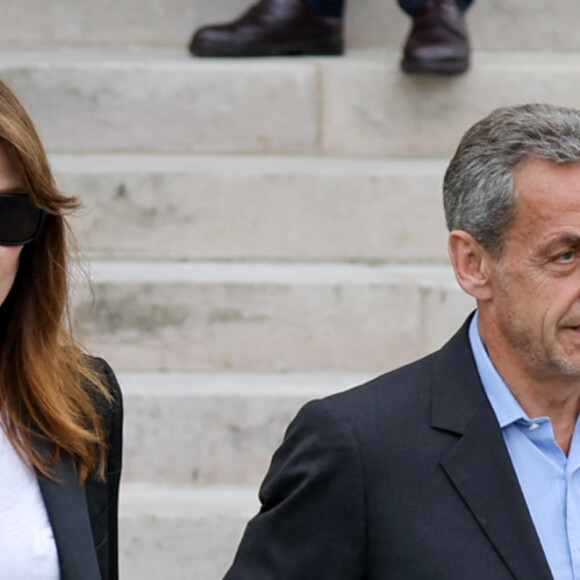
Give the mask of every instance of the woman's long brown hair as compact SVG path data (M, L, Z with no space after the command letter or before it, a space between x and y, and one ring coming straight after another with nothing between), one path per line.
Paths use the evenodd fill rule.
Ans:
M3 427L16 450L44 475L50 478L52 469L63 453L70 454L76 463L81 483L91 472L104 479L106 462L105 436L99 410L102 404L111 404L111 397L102 379L74 340L70 329L68 307L69 298L68 267L70 233L64 216L78 207L78 199L61 195L56 186L45 152L31 119L10 89L0 81L0 145L19 176L22 188L38 206L49 213L38 238L23 248L15 282L7 298L0 308L0 407ZM46 454L46 441L52 451Z

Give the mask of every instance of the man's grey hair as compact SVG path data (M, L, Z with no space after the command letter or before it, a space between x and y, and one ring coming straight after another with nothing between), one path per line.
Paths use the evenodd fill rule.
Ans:
M535 159L546 160L557 164L580 163L580 111L546 104L528 104L499 108L471 127L465 134L445 174L443 192L447 226L450 231L456 229L468 231L495 259L502 256L506 232L515 218L517 193L514 183L515 173L528 161Z

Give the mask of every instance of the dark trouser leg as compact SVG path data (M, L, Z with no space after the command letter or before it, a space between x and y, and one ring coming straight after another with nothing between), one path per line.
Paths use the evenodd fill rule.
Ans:
M418 7L422 5L426 0L398 0L398 3L402 10L411 16L414 15ZM473 0L457 0L457 4L465 11L471 4Z
M329 16L342 17L344 12L345 0L302 0L307 4L320 13ZM398 0L399 6L408 14L412 16L416 10L425 0ZM457 3L464 11L469 7L473 0L457 0Z
M326 16L342 18L344 10L345 0L303 0L306 4L319 13Z

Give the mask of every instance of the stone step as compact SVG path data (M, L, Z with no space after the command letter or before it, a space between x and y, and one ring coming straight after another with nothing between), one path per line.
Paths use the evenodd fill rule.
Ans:
M79 336L94 352L107 357L117 370L186 372L204 370L291 371L328 370L383 370L404 363L440 346L456 328L473 305L473 301L460 290L448 265L401 265L228 263L93 262L94 298L81 291L76 292L74 317Z
M163 0L67 0L22 0L3 7L3 17L0 21L0 42L6 46L73 45L114 45L125 44L148 45L177 45L184 50L193 30L200 25L234 19L254 1L250 0ZM580 6L576 0L553 2L549 0L477 0L468 17L475 50L580 50L580 40L575 24L580 18ZM392 0L351 1L347 9L346 28L347 46L352 47L384 47L398 50L407 32L409 21Z
M231 564L238 544L248 519L256 513L259 506L256 489L218 488L199 489L142 485L122 485L120 509L120 577L126 580L157 580L164 578L175 580L214 580L222 578Z
M143 482L184 486L239 485L257 488L266 473L272 455L281 442L287 426L303 404L311 400L361 384L373 377L374 373L311 373L307 374L245 373L167 373L119 373L118 378L124 392L125 414L124 483Z
M0 50L0 75L16 90L32 114L50 150L64 152L248 153L252 154L450 156L465 128L497 106L528 101L546 101L569 106L576 106L580 86L580 61L578 54L480 53L475 56L472 72L457 78L408 77L399 72L396 53L384 51L353 51L344 58L191 60L179 49L93 49L29 50Z
M171 259L318 260L447 261L446 234L440 192L446 161L270 156L185 156L112 154L108 155L53 155L52 160L61 190L81 196L85 207L73 221L77 236L90 256L108 259Z

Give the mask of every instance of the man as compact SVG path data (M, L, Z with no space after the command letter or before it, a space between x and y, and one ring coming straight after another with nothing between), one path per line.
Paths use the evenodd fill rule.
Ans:
M236 20L227 23L203 27L195 33L189 47L193 55L206 57L225 56L333 55L343 54L343 22L344 0L261 0ZM449 75L464 73L469 65L469 43L463 13L473 0L398 0L401 7L412 19L412 26L404 47L401 65L404 72L415 74L436 74Z
M307 404L291 424L260 491L261 511L249 524L226 580L563 580L580 579L580 437L577 419L580 407L580 112L547 105L525 105L498 109L471 128L463 138L444 178L444 198L451 258L460 286L476 299L477 311L440 351L355 389Z

